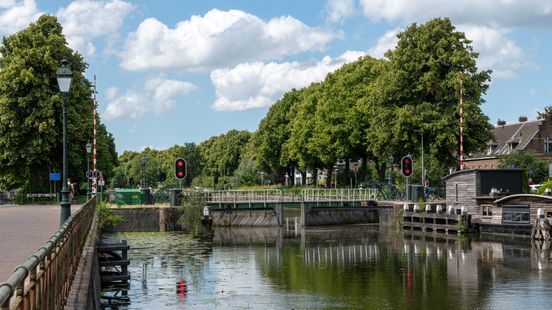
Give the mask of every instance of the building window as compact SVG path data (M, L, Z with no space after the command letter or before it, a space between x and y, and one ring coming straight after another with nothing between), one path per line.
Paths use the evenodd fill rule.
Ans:
M529 209L529 205L503 205L502 221L503 223L516 224L530 224Z
M487 205L483 205L482 207L481 205L481 211L483 216L492 216L492 206Z
M545 138L544 147L544 153L552 153L552 138Z
M552 218L552 212L546 212L546 217L548 218Z
M455 184L455 201L458 201L458 184Z
M508 153L510 153L514 150L515 150L518 145L518 143L516 142L512 142L508 144L509 148Z

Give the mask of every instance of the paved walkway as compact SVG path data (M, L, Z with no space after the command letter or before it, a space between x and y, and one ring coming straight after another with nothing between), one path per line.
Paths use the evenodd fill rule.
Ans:
M35 252L41 246L59 229L60 213L60 205L0 205L0 283L5 282L13 272L15 267L25 262L28 257ZM71 210L73 213L83 205L72 205Z

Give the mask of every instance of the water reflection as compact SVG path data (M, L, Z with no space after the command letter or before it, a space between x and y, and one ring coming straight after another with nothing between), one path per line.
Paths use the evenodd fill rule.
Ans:
M532 244L529 239L487 237L478 239L459 238L445 235L399 234L382 227L363 225L300 230L290 229L218 229L212 241L199 241L179 233L120 233L109 237L129 240L132 279L128 295L132 303L124 309L226 308L257 309L325 308L390 309L442 309L511 308L521 306L532 308L549 308L552 286L550 244Z

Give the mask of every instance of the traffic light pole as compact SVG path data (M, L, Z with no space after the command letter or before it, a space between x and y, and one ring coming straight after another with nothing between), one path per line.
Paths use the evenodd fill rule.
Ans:
M408 200L409 193L408 192L409 181L409 177L404 177L406 178L405 187L405 200Z

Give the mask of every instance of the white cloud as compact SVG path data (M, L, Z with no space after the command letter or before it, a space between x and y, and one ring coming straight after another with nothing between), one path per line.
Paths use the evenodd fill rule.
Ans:
M91 56L95 54L96 49L92 41L95 38L103 36L113 36L123 23L124 19L133 8L129 2L118 0L101 1L81 0L76 0L71 3L65 8L60 8L57 13L60 21L63 26L63 31L71 48L79 51L87 56Z
M349 51L337 58L324 57L321 61L314 63L287 62L279 63L272 62L268 63L255 62L241 64L231 69L216 69L211 74L211 79L214 86L217 98L211 108L220 111L240 111L268 106L272 104L287 91L293 88L300 88L319 81L323 80L328 73L333 71L345 63L355 61L366 53L355 51Z
M373 47L368 50L368 54L376 58L383 58L385 52L391 49L394 49L396 45L398 40L397 35L400 31L398 28L393 30L387 31L383 36L378 39L377 45Z
M121 65L124 69L134 71L153 69L199 70L207 70L212 68L233 66L243 62L263 61L303 52L322 49L335 35L331 32L309 27L293 17L287 16L272 19L266 22L255 16L238 10L222 11L214 9L202 16L193 16L189 19L178 23L173 30L155 18L148 18L139 25L136 31L130 34L126 42Z
M4 0L0 2L0 33L4 35L10 35L27 27L32 22L36 21L43 13L39 11L34 0L14 1Z
M516 76L516 70L522 67L531 65L525 58L523 51L515 42L506 37L507 30L493 28L485 26L463 25L459 25L458 30L465 32L467 38L473 41L472 45L475 51L480 53L477 62L479 69L489 69L493 70L493 77L500 78L511 78Z
M331 22L335 23L340 22L347 17L352 16L355 12L355 6L353 0L328 0L325 7L326 19Z
M147 81L145 87L145 91L150 93L154 103L154 111L158 113L162 111L167 110L173 107L174 105L173 97L184 96L190 92L197 89L197 87L191 83L174 80L171 80L159 78L154 78Z
M421 0L417 1L407 0L360 0L360 4L365 15L376 22L380 20L409 22L424 22L432 18L446 16L458 23L481 24L493 26L525 26L526 25L552 27L552 2L548 0L526 0L522 1L502 0L467 0L446 4L441 0Z
M158 114L164 111L171 109L175 103L173 98L183 96L198 88L192 83L160 78L153 78L146 81L144 86L143 91L133 90L128 90L124 95L119 95L118 89L114 87L109 88L106 93L106 97L108 102L104 117L105 119L110 120L118 118L123 116L136 119L147 113L153 112Z

